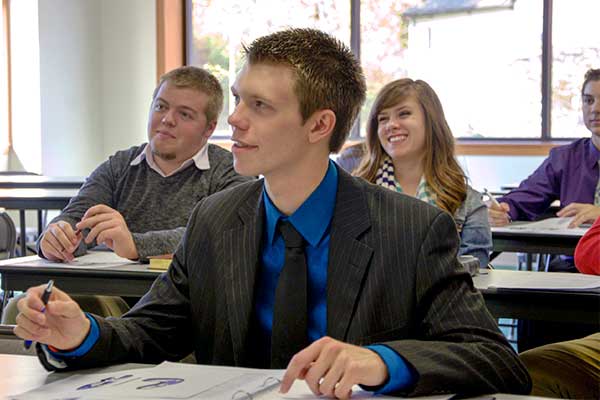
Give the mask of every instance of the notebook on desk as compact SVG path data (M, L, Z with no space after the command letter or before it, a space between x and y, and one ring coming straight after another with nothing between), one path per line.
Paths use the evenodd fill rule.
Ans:
M67 266L71 268L86 268L90 269L97 268L108 268L125 265L136 264L138 262L120 257L111 251L97 251L93 250L82 256L77 257L71 262L55 262L39 257L32 259L29 258L24 261L15 260L14 265L18 265L34 267L54 267Z
M528 234L554 236L583 236L591 226L589 225L581 225L575 228L569 228L568 225L574 217L564 217L562 218L556 217L533 222L519 221L515 221L503 227L493 227L491 232L498 232L518 234Z
M150 256L148 257L149 261L149 270L165 271L167 270L173 258L173 254L163 254L165 255Z
M563 291L596 292L600 291L600 276L574 273L553 272L511 271L495 270L486 277L486 285L488 289L529 290Z
M234 400L253 399L256 395L278 390L284 370L266 370L210 366L164 362L156 366L148 368L141 368L92 374L77 374L14 397L14 399L59 399L76 398L80 400L91 399L115 399L119 398L136 399L193 399L216 400L230 399Z
M318 399L323 398L314 396L304 381L296 381L288 394L279 394L280 382L285 370L252 369L164 362L158 366L90 374L78 374L42 386L36 389L10 398L21 400L75 399L82 400L113 399L188 399L221 400ZM351 399L375 399L390 398L387 396L375 396L356 387ZM444 400L453 396L445 394L425 398L433 400Z

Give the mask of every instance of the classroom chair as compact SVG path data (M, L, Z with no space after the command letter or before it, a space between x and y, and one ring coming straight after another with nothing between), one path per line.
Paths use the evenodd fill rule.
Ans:
M16 228L14 223L12 219L6 212L4 208L0 208L0 254L3 256L1 257L6 259L15 257L16 241Z
M25 349L23 340L17 337L13 332L13 326L9 325L0 325L0 354L6 354L29 355L35 355L35 349L33 346L28 349Z

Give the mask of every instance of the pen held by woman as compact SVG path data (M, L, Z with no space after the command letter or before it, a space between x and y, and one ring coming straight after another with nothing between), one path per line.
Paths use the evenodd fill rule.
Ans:
M500 226L504 226L511 222L511 218L509 213L510 209L509 205L505 203L499 203L491 193L484 187L484 194L489 198L488 209L488 219L491 226L496 227Z

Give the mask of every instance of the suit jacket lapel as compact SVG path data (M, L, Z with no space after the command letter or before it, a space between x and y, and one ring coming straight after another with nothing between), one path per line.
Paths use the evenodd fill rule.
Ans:
M362 286L363 279L373 253L373 249L358 240L359 236L371 227L368 206L363 188L352 178L338 167L339 178L336 205L332 222L327 282L327 327L328 335L339 340L346 340L349 326Z
M253 306L253 294L258 264L260 260L260 249L262 238L262 231L264 216L264 208L262 202L263 183L261 179L247 197L240 205L238 210L239 224L232 229L223 232L223 258L226 283L225 282L229 323L232 337L233 353L236 365L241 365Z

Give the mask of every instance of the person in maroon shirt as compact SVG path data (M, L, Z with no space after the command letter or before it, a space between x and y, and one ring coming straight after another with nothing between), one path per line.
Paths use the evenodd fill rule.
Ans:
M575 264L577 268L581 273L597 275L600 275L600 218L598 218L593 225L579 241L575 251Z

